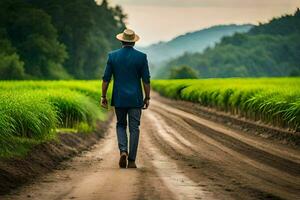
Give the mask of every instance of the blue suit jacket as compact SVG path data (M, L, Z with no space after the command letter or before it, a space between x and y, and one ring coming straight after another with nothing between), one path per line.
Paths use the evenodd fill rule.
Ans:
M150 83L150 76L147 58L146 54L143 53L129 46L126 46L118 50L109 53L108 59L105 71L103 78L103 81L110 82L112 75L114 81L112 98L111 105L116 107L125 108L139 108L143 107L143 94L142 89L141 80L145 83Z

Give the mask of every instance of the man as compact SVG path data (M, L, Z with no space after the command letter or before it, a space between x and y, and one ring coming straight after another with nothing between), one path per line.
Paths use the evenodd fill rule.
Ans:
M112 76L114 81L111 105L115 107L115 112L117 119L117 127L116 125L117 132L118 144L120 152L120 157L119 164L120 168L131 168L137 168L135 161L136 159L139 137L139 128L142 109L147 109L149 105L150 95L150 76L147 58L147 55L133 48L135 44L139 39L139 36L135 34L135 32L129 29L125 29L123 33L118 34L116 38L122 42L123 47L120 49L109 53L108 59L102 83L102 93L101 106L107 108L108 106L108 101L106 97L108 87ZM128 142L126 130L127 128L127 115L128 117L130 137L129 153L128 150ZM145 99L143 96L141 81L142 79L145 96Z

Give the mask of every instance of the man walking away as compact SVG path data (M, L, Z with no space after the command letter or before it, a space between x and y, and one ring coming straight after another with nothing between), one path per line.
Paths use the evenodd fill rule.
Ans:
M109 53L108 59L102 83L102 91L101 106L107 108L108 106L108 101L106 97L108 87L112 76L114 81L111 105L115 107L115 112L117 119L117 123L116 127L119 150L120 150L120 157L119 164L120 168L131 168L137 168L135 161L136 160L139 138L139 128L142 110L143 109L147 109L149 105L150 95L150 76L147 58L147 55L133 48L135 44L139 39L139 36L135 34L135 32L129 29L125 29L123 33L118 34L116 38L122 42L122 48ZM130 136L129 152L128 150L127 124L127 115L128 117L128 121ZM145 96L143 99L143 94L141 81L142 79Z

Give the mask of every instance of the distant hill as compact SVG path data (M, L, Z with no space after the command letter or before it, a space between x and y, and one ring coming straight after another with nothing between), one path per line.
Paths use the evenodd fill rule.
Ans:
M190 52L192 53L197 52L201 52L209 46L213 46L215 43L220 41L223 36L228 36L232 35L237 32L240 33L247 32L253 26L249 24L243 25L237 25L231 24L233 25L223 25L215 26L205 29L194 32L184 34L186 35L181 35L167 42L162 42L155 44L149 46L144 48L137 48L148 54L148 58L150 62L154 64L167 60L171 59L183 54L185 52Z
M159 78L167 78L170 72L172 67L184 65L187 65L198 71L201 78L220 77L250 77L273 76L300 76L300 10L299 9L292 15L286 15L273 19L267 23L257 25L252 28L246 33L237 33L232 36L223 37L221 41L212 48L207 49L201 53L188 53L171 60L161 67L157 73L159 74Z

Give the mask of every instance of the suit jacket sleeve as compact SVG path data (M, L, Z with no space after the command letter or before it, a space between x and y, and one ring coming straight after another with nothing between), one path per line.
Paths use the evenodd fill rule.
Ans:
M104 74L103 78L102 76L103 81L108 82L110 82L112 75L113 71L112 66L111 58L110 54L109 54L105 70Z
M143 64L141 73L142 79L144 83L149 84L150 82L150 75L148 63L147 56L145 55Z

